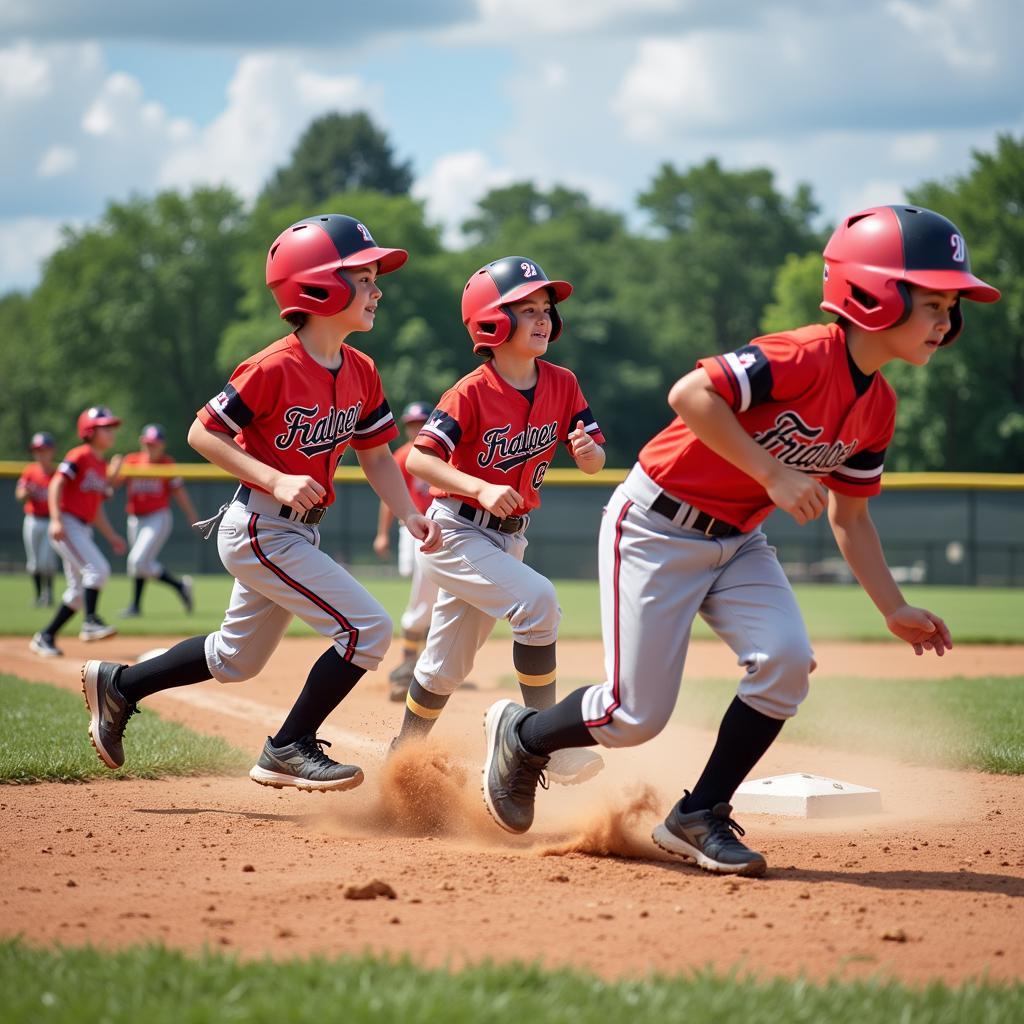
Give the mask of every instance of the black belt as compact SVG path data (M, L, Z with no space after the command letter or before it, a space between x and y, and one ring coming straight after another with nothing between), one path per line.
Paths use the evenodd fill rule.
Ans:
M316 525L321 522L327 511L326 507L318 506L310 509L304 513L298 513L289 505L281 505L279 515L283 518L309 525ZM247 486L241 485L236 493L236 497L242 504L247 504L253 491Z
M703 511L695 510L697 514L693 521L684 523L689 528L698 530L708 536L717 538L737 536L743 531L733 525L712 517ZM671 520L675 521L681 509L685 504L671 497L663 491L651 505L651 509ZM687 508L694 508L686 504Z
M503 533L512 534L520 532L526 525L527 517L521 516L501 518L464 502L459 507L458 514L462 517L475 523L478 515L482 513L484 517L478 525Z

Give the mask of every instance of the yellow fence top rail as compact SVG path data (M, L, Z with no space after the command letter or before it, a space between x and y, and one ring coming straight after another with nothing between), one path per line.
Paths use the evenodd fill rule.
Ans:
M1024 474L974 473L886 473L883 478L883 488L890 490L955 490L1024 491ZM177 463L166 466L126 466L122 468L122 476L179 477L186 481L225 481L232 478L225 471L208 463ZM550 469L545 476L545 483L572 486L615 486L625 478L628 469L605 469L589 477L574 469ZM359 466L347 466L336 469L335 480L340 483L364 483L366 478ZM0 478L18 478L29 461L0 461Z

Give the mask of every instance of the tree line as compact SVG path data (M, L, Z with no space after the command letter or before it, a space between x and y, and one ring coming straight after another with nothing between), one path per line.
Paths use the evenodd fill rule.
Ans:
M730 171L713 158L684 169L663 163L636 201L643 229L570 188L521 182L487 192L463 227L469 246L450 250L410 192L412 168L396 158L388 138L363 114L332 114L312 122L289 159L249 207L228 188L200 188L112 202L95 224L67 229L34 290L0 297L0 457L19 459L33 430L51 430L62 446L74 443L74 417L88 404L107 404L126 420L118 448L130 450L142 424L153 420L167 425L177 457L190 458L183 439L196 409L219 389L238 361L286 333L263 279L267 246L286 225L317 212L348 212L369 224L380 244L407 248L411 259L399 274L382 280L384 295L373 332L352 340L375 358L393 409L413 400L430 401L477 364L460 318L460 293L472 270L504 254L528 255L576 288L561 310L568 326L548 356L574 370L608 438L609 465L629 466L644 442L670 420L666 391L699 357L736 348L758 334L825 320L819 309L822 246L827 239L811 189L803 184L786 196L766 168ZM900 426L886 465L893 470L1024 471L1024 137L999 136L991 152L975 152L969 172L949 182L924 181L909 192L911 199L954 219L967 237L975 270L1003 291L1003 301L993 306L967 305L967 329L956 345L937 354L925 371L897 364L884 371L901 397Z

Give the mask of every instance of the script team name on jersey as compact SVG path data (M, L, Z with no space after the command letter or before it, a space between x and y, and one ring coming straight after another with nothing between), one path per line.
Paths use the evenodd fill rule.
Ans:
M828 474L846 462L858 447L858 439L847 443L840 439L830 443L813 443L823 432L824 428L808 426L794 410L787 410L778 414L772 427L753 433L753 440L786 466L804 472Z
M327 414L318 418L319 405L307 407L294 405L284 411L285 431L274 438L275 448L283 451L293 447L306 456L310 457L332 451L339 445L346 445L354 435L362 405L361 401L345 409L331 408Z
M512 427L511 423L485 430L481 438L485 449L477 455L477 463L482 469L491 466L505 472L523 464L535 456L545 453L558 442L558 422L554 421L539 426L529 425L517 434L509 436Z

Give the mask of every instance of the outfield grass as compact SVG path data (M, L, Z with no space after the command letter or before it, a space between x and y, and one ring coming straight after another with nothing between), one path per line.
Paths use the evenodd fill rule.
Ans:
M98 1020L110 1024L224 1024L343 1021L352 1024L374 1021L399 1021L403 1024L497 1024L503 1022L606 1024L616 1021L658 1024L679 1021L809 1024L889 1024L1010 1024L1024 1019L1024 986L970 983L954 988L937 982L917 990L892 981L829 982L821 985L780 979L764 982L706 971L680 976L609 982L573 970L545 971L536 966L486 965L453 973L421 969L409 964L370 957L247 962L209 952L195 959L156 946L111 952L88 949L38 951L16 941L0 944L0 987L4 992L4 1019L11 1024L72 1024Z
M100 613L127 635L186 635L216 630L228 601L233 580L227 574L196 578L196 614L186 616L175 593L165 586L150 583L144 595L144 617L120 621L116 612L129 603L129 579L114 576L101 596ZM909 601L931 609L948 621L956 643L1024 643L1024 590L989 588L919 587L904 588ZM810 585L795 588L813 640L892 640L879 614L858 586ZM600 638L599 587L592 581L566 580L555 582L563 612L560 635L565 638ZM4 575L0 577L0 635L31 635L45 624L51 612L31 607L31 583L26 576ZM408 582L400 579L367 579L366 586L398 622L408 595ZM311 629L296 620L289 629L290 635L309 635ZM711 636L710 630L698 620L694 636ZM510 635L507 623L499 623L496 635ZM66 629L77 630L77 618Z
M237 773L248 766L250 758L218 738L203 736L148 711L130 719L131 756L128 767L113 773L100 762L88 738L88 714L81 696L45 684L29 682L7 674L0 674L0 783L25 783L41 781L82 781L96 777L149 778Z

